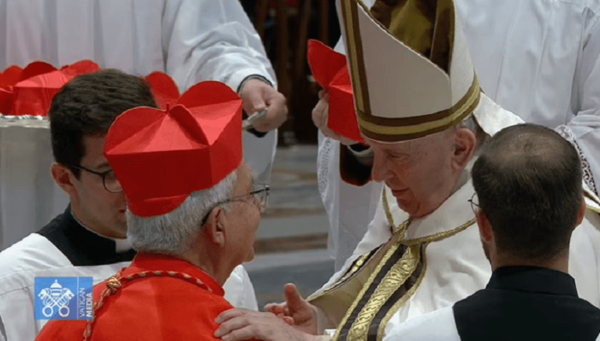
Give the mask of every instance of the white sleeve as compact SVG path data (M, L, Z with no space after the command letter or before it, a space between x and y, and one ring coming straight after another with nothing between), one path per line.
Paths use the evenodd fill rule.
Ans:
M571 107L575 116L567 123L566 128L572 132L572 137L587 161L587 166L584 161L584 172L589 168L595 182L595 186L590 185L597 193L600 186L600 85L600 15L596 15L591 22L586 38L583 42L582 54L577 66L574 80Z
M258 310L258 306L253 285L245 269L242 265L238 265L233 271L223 286L225 293L225 299L236 308L240 308L257 311Z
M453 312L453 307L449 306L415 318L395 326L384 336L383 341L401 340L406 341L460 341L460 337L456 325Z
M257 74L265 77L276 86L274 73L259 36L254 29L238 0L167 0L163 14L162 31L162 42L165 55L165 69L183 91L199 81L208 80L215 80L224 82L236 92L242 80L249 75Z

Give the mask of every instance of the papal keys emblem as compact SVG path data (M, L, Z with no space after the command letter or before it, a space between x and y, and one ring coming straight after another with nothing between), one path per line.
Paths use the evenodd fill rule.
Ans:
M56 280L49 288L45 288L41 290L38 294L38 296L41 300L44 306L42 310L42 314L46 317L50 317L54 315L54 309L57 308L58 309L58 313L61 317L65 317L69 315L70 311L68 306L69 302L75 295L71 290L67 288L63 288L58 282L58 280Z

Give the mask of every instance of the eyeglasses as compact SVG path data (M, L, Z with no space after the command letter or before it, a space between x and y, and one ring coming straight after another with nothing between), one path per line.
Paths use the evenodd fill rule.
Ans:
M264 212L268 204L270 189L269 185L265 184L255 184L252 191L246 194L235 197L228 199L223 202L218 204L228 203L227 202L239 201L248 196L252 196L258 201L261 212Z
M204 226L209 215L212 210L217 206L232 202L239 201L246 201L247 196L252 196L256 204L257 202L261 213L265 210L268 204L269 198L270 189L269 185L265 184L255 184L253 189L254 190L250 192L239 196L233 197L217 203L212 206L207 212L203 219L202 218L201 226Z
M97 172L89 169L82 166L74 165L66 165L66 166L89 172L89 173L94 174L102 178L104 188L111 193L118 193L123 191L123 190L113 171L109 170L104 172Z
M480 209L480 207L478 203L477 202L477 193L474 193L471 198L472 199L467 200L471 205L471 207L474 213L476 213L476 209Z

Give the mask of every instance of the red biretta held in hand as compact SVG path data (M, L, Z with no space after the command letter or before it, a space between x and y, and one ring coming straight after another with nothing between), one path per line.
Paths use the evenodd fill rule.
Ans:
M171 102L172 88L160 90L151 83L155 95L159 92L166 95L157 101L166 108L162 110L146 107L139 107L128 110L117 118L108 132L105 143L104 154L120 182L127 200L128 208L135 216L148 217L166 214L179 206L192 192L211 188L218 183L238 167L242 160L241 99L228 87L221 82L208 81L197 84L188 89L175 103Z
M360 133L354 107L353 93L345 56L332 50L332 49L320 42L315 40L308 41L308 48L307 59L313 75L317 83L327 91L330 96L327 127L334 132L352 140L364 143Z

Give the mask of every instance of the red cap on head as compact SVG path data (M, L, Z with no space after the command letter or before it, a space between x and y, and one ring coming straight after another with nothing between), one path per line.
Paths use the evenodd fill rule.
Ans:
M242 158L241 100L229 87L219 82L208 81L194 85L170 108L163 110L145 107L139 107L126 111L115 120L107 135L104 149L104 153L122 187L126 197L129 210L137 216L147 217L165 214L177 208L192 192L211 188L218 183L238 167Z
M147 83L151 89L153 95L157 103L160 108L165 109L169 106L173 106L180 96L177 86L170 76L165 73L159 71L155 71L145 77L144 78Z

